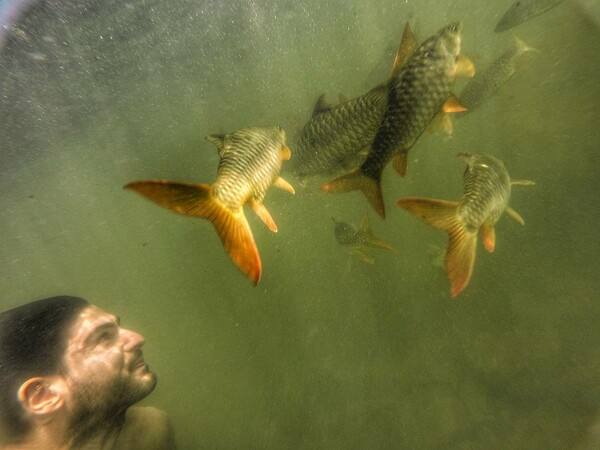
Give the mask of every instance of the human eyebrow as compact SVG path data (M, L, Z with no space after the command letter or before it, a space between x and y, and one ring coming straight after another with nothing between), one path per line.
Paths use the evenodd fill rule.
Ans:
M115 321L109 321L111 322L106 322L99 325L95 328L90 333L85 340L86 345L94 344L97 339L104 333L108 331L112 331L118 329L118 323Z

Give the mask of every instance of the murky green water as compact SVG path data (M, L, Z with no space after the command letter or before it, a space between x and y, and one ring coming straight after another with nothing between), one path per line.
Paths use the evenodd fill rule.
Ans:
M436 1L310 2L133 1L52 2L31 10L0 54L0 288L3 309L40 297L63 293L78 294L121 316L124 324L146 335L145 358L160 377L157 390L144 402L164 408L173 419L181 448L247 449L324 448L556 449L597 447L600 400L599 203L600 29L597 5L571 0L507 33L493 33L494 25L512 1L478 2L465 0L446 5ZM273 235L249 209L247 213L263 260L263 278L256 289L230 264L210 223L174 215L122 189L124 183L146 177L212 183L219 156L204 136L250 126L282 125L288 132L290 148L319 94L357 96L386 78L406 20L410 20L421 40L456 18L463 21L463 48L478 67L491 63L517 35L540 52L524 54L516 74L481 110L455 121L454 135L424 134L411 152L407 178L399 179L390 168L384 175L385 222L369 211L374 232L398 249L396 254L373 251L373 267L345 254L335 241L331 216L357 223L369 208L361 194L333 195L317 191L324 178L311 179L304 189L284 167L284 177L297 188L296 196L272 189L265 202L280 230ZM496 226L497 246L493 255L479 249L472 282L459 298L450 300L446 277L438 261L447 239L392 204L404 196L460 197L464 164L453 156L460 151L492 154L504 161L512 177L535 180L535 187L514 187L511 204L526 219L524 228L505 216Z

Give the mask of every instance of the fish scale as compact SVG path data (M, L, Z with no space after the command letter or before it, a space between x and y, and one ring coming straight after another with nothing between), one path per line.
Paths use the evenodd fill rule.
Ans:
M387 89L383 87L377 87L364 95L321 110L316 110L312 117L302 129L297 140L294 159L294 170L300 176L307 176L330 172L346 160L355 156L370 145L376 133L386 107L387 95Z
M464 177L464 193L458 209L459 214L467 227L472 230L477 230L485 221L496 222L508 205L511 191L509 176L502 162L493 157L461 154L466 160L468 165Z

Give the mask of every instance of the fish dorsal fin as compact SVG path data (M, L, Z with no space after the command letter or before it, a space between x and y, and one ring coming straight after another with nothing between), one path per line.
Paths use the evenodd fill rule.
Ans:
M507 214L512 218L519 223L519 224L524 225L525 223L523 219L520 214L510 207L507 207L506 210Z
M462 105L456 96L451 92L447 99L442 108L442 111L446 113L451 113L462 112L467 111L467 108Z
M315 117L323 112L328 110L331 109L331 105L326 102L325 99L325 94L321 94L316 103L312 113L312 117Z
M399 73L401 68L412 55L418 46L417 41L408 22L405 26L400 46L397 51L395 57L389 77L390 80L395 77Z
M224 147L225 135L219 134L213 134L205 136L205 139L214 144L217 148L219 155L221 156L223 155Z

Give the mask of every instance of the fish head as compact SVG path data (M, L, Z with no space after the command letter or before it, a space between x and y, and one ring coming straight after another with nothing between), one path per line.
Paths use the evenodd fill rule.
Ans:
M454 57L458 57L461 47L461 38L462 22L455 22L445 27L438 32L437 46L440 53L450 55Z
M334 234L338 240L350 237L356 233L356 227L352 224L343 221L337 222L336 220L335 225Z

